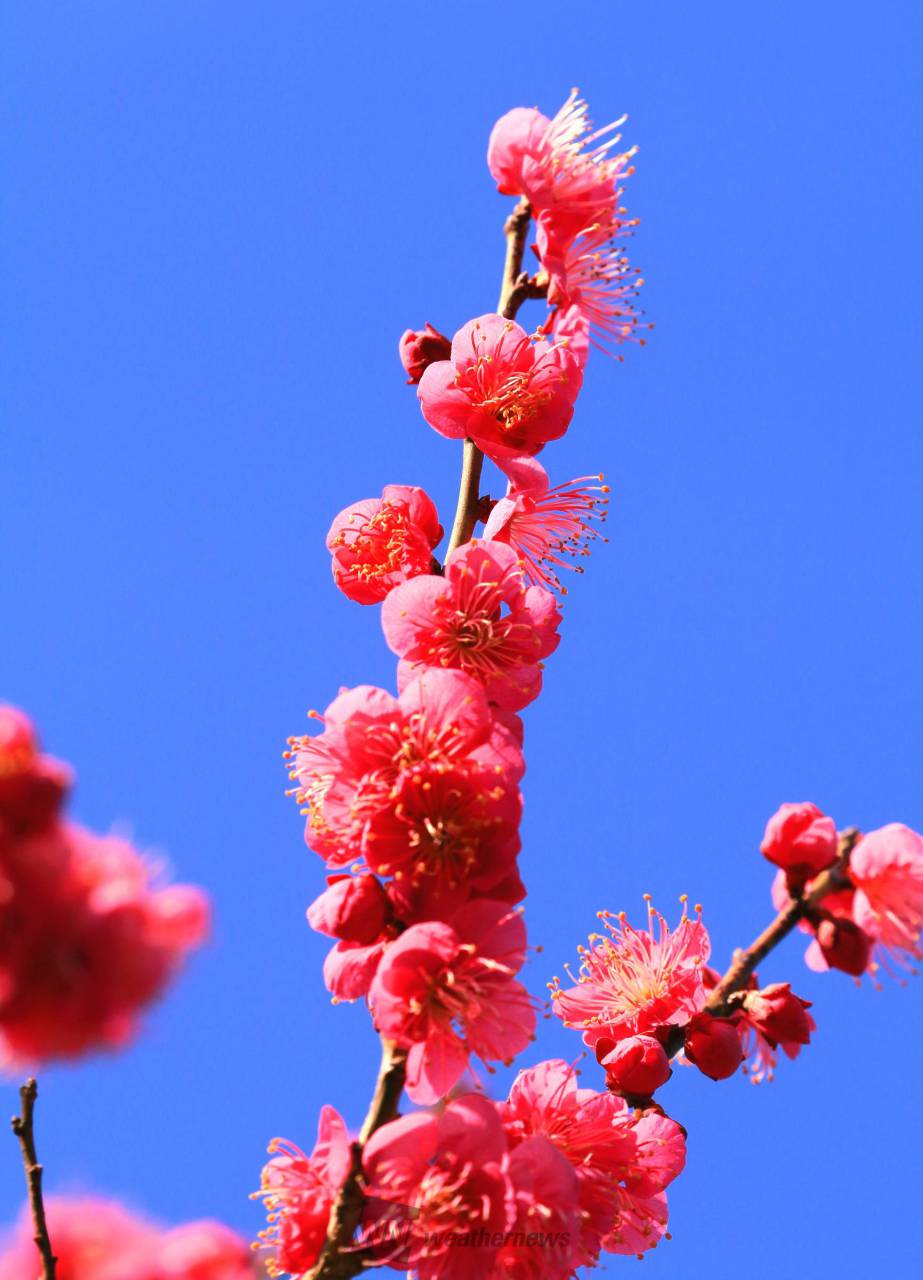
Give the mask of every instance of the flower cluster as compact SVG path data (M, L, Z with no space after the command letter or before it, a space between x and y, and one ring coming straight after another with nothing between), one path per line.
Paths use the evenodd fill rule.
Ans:
M762 845L763 854L779 868L773 886L773 902L783 910L794 898L806 896L811 902L800 927L813 936L805 958L814 970L839 969L856 977L910 970L923 955L923 837L903 824L893 823L855 838L840 869L818 895L819 876L838 863L840 842L834 821L811 803L784 804L768 822Z
M128 842L117 836L98 836L62 818L61 808L71 783L70 769L41 754L32 724L19 709L0 706L0 1063L7 1067L78 1056L94 1049L119 1046L132 1036L140 1012L165 989L189 951L202 943L208 929L209 903L201 889L182 885L157 887L151 867Z
M115 1202L99 1199L72 1199L52 1197L45 1202L49 1231L57 1257L56 1280L256 1280L260 1273L248 1243L224 1225L210 1220L195 1221L167 1230L139 1217ZM0 1280L26 1280L37 1274L32 1221L25 1212L0 1255Z
M367 685L341 691L323 713L311 712L321 731L290 739L287 757L294 794L304 811L306 844L325 862L327 886L306 913L311 926L335 941L323 967L334 1000L365 1000L376 1029L402 1063L402 1082L411 1101L443 1110L415 1113L379 1126L362 1150L364 1210L342 1244L374 1262L433 1277L453 1274L509 1280L566 1275L607 1251L642 1253L666 1232L665 1188L684 1163L683 1133L657 1109L635 1111L616 1093L579 1089L573 1068L551 1061L521 1074L505 1104L472 1090L473 1061L510 1064L535 1035L536 1005L519 979L528 952L519 868L524 709L542 692L544 662L559 644L563 569L577 569L604 517L607 489L596 476L554 485L535 455L569 429L592 331L616 343L634 335L627 266L613 247L628 228L619 203L625 160L591 137L584 104L572 98L555 120L517 110L498 124L490 141L489 164L503 189L528 197L514 218L536 217L541 270L528 292L547 296L553 311L536 334L517 325L510 292L521 263L507 273L502 314L488 313L463 324L450 341L431 325L401 336L400 357L427 424L497 463L507 491L494 503L463 488L454 533L442 563L433 556L442 534L438 512L421 488L393 484L338 514L327 538L336 585L353 601L380 604L384 639L397 658L396 694ZM303 1274L318 1263L340 1190L351 1177L350 1144L342 1119L327 1107L310 1157L289 1141L274 1140L261 1184L271 1223L262 1237L273 1273Z
M328 884L306 913L313 928L334 940L323 973L334 1000L363 1000L385 1045L383 1075L359 1138L351 1142L343 1118L325 1106L311 1155L284 1139L273 1141L259 1194L270 1212L263 1242L271 1274L353 1275L366 1266L391 1266L421 1280L563 1280L607 1252L642 1255L667 1234L666 1189L685 1164L685 1132L654 1100L678 1055L715 1081L745 1070L755 1082L773 1075L780 1052L794 1059L815 1032L809 1004L782 981L760 985L755 965L798 922L811 931L823 963L855 972L917 957L923 911L923 840L904 827L888 827L856 842L812 805L784 806L768 826L762 852L780 868L776 893L783 911L771 933L721 975L709 965L711 944L698 907L671 928L649 903L645 929L603 911L568 985L551 983L551 1006L566 1026L577 1029L604 1072L605 1090L580 1087L575 1069L556 1059L520 1072L505 1103L488 1098L473 1062L510 1064L535 1035L535 1005L519 978L528 952L519 861L524 711L542 692L544 662L559 646L565 569L575 569L600 533L608 490L598 475L554 485L536 456L570 428L591 346L610 351L641 336L637 278L623 247L635 224L620 203L633 152L618 150L617 124L595 131L576 92L554 117L520 107L500 119L490 137L487 162L501 192L521 197L506 226L509 251L499 309L465 322L450 340L431 325L402 334L398 351L425 421L444 438L465 442L459 506L443 562L434 556L443 532L435 506L421 488L394 484L338 514L327 537L335 583L354 602L380 605L384 640L398 659L394 693L368 685L342 690L317 720L320 732L291 738L286 756L309 847L324 861ZM543 296L551 309L531 334L514 319L522 301ZM495 501L477 494L485 456L503 473L506 492ZM522 272L522 254L533 217L539 272ZM423 1109L395 1118L394 1083Z

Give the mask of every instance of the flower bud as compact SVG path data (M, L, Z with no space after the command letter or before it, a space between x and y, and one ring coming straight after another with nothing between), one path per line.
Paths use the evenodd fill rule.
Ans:
M743 1005L746 1018L761 1034L774 1043L805 1045L809 1043L811 1032L814 1028L813 1019L806 1012L811 1004L792 994L789 983L774 983L760 990L748 992L744 998Z
M736 1072L744 1059L738 1031L734 1023L728 1019L716 1018L706 1013L699 1013L692 1018L686 1027L685 1044L685 1056L712 1080L727 1079Z
M390 904L380 883L372 874L332 878L328 888L307 908L308 923L319 932L341 940L368 946L379 938L385 926Z
M399 353L402 364L408 375L408 384L418 384L426 368L435 362L449 359L451 352L451 341L427 322L424 330L415 331L411 329L406 330L399 341Z
M807 803L783 804L768 822L760 849L765 857L787 872L803 878L811 878L835 861L838 853L838 838L835 823L813 804Z
M668 1057L661 1043L655 1037L641 1034L622 1040L600 1060L607 1073L607 1086L614 1091L644 1096L649 1096L670 1078L672 1071Z
M851 920L842 917L830 916L819 923L816 932L816 939L825 960L830 967L858 977L867 971L870 958L871 941L861 928Z

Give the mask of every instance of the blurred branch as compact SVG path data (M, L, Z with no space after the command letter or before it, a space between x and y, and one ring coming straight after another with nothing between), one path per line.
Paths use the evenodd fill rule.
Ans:
M36 1079L30 1077L20 1089L21 1114L13 1117L11 1123L12 1129L20 1144L27 1183L29 1204L34 1232L34 1240L42 1261L42 1280L55 1280L57 1260L53 1251L48 1230L42 1192L43 1166L38 1162L34 1136L34 1107L38 1092Z

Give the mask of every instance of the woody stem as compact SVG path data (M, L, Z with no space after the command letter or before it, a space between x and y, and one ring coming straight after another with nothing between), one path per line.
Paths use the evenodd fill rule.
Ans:
M14 1134L19 1141L27 1183L29 1204L33 1228L33 1238L42 1262L41 1280L55 1280L57 1260L53 1251L46 1219L42 1188L43 1166L38 1162L34 1134L34 1107L38 1092L36 1079L30 1077L20 1089L21 1107L20 1115L12 1117L11 1126Z

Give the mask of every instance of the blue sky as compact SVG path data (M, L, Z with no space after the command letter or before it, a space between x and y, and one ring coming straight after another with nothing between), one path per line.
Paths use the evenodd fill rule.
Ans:
M425 426L395 357L399 332L428 319L449 332L496 303L506 202L494 192L483 158L491 123L513 104L555 109L577 83L601 124L628 110L627 138L641 148L627 201L643 221L633 246L655 331L648 349L591 365L571 432L544 457L557 479L603 469L614 489L608 536L568 598L561 648L547 666L545 695L528 712L524 872L533 955L525 977L538 996L604 907L642 914L644 891L670 916L682 891L702 902L719 963L768 919L769 871L756 851L764 822L780 801L812 798L845 825L923 824L921 676L920 11L918 5L582 5L461 3L323 6L286 0L86 0L79 4L11 0L0 19L6 188L0 232L5 340L0 527L4 556L0 693L36 716L49 749L78 768L74 816L101 830L117 822L215 895L217 933L126 1054L43 1073L40 1143L50 1188L110 1191L168 1221L214 1214L253 1234L260 1216L250 1203L267 1139L280 1133L309 1145L322 1101L359 1123L376 1065L375 1043L361 1008L331 1009L319 975L325 947L302 918L323 877L284 791L281 746L342 684L393 682L377 615L334 592L322 536L337 510L391 482L423 484L450 521L460 452ZM678 1071L662 1100L689 1129L689 1167L671 1191L673 1240L643 1265L655 1275L801 1277L811 1264L850 1278L923 1264L918 1215L920 987L855 990L846 977L808 974L796 939L763 968L816 1002L817 1042L762 1089ZM578 1052L576 1037L547 1022L524 1063ZM13 1216L22 1178L12 1143L0 1165L0 1217Z

